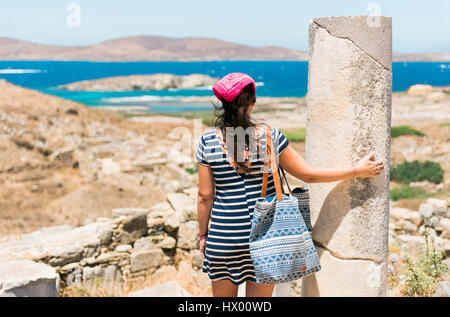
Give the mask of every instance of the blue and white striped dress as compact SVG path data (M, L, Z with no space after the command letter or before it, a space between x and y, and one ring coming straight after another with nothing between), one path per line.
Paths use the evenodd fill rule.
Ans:
M234 284L238 285L248 280L255 281L254 267L250 257L249 242L252 215L256 201L261 196L262 182L261 167L264 161L263 156L252 162L251 168L256 171L241 175L236 171L230 163L214 130L210 129L203 133L195 157L200 164L210 167L214 178L215 194L206 244L202 271L208 273L210 280L219 280L228 279ZM286 148L289 143L286 137L276 128L271 128L274 148L277 156ZM275 194L275 189L272 174L269 172L267 196ZM265 137L263 134L261 151L265 151Z

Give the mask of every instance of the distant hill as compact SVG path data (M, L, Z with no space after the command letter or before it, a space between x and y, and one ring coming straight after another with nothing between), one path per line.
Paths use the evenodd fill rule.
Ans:
M94 45L73 47L67 46L44 45L6 38L0 38L0 60L80 60L103 61L188 61L211 60L307 60L307 53L275 46L254 47L232 43L215 39L190 37L184 38L173 38L157 36L133 36L108 40Z
M4 37L0 37L0 60L78 60L101 61L193 61L216 60L309 60L307 52L275 46L268 46L256 47L228 42L212 38L189 37L181 38L175 38L145 35L119 38L108 40L97 44L86 46L63 46L38 44ZM429 53L425 54L394 54L394 61L450 61L450 54L440 53Z

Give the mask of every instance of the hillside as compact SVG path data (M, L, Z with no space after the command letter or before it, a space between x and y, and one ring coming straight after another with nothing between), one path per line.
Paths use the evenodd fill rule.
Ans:
M0 60L81 60L104 61L187 61L210 60L307 60L307 53L274 46L255 47L227 42L215 39L191 37L183 38L173 38L157 36L134 36L113 39L89 46L77 46L73 47L65 46L42 45L8 38L0 38Z
M197 61L220 60L288 60L305 61L309 59L307 52L275 46L268 46L256 47L238 44L211 38L192 37L176 38L148 35L117 38L86 46L68 46L46 45L2 37L0 37L0 60L78 60L101 61ZM443 53L399 54L394 54L394 61L437 61L446 62L450 61L450 54Z
M108 113L90 108L85 105L17 86L0 79L0 210L0 236L10 233L29 232L48 225L64 223L79 226L103 216L109 216L112 208L127 207L147 207L165 199L165 193L193 186L194 180L179 163L169 160L168 154L177 140L164 139L175 127L186 127L192 130L192 123L185 121L169 121L161 119L150 123L121 118ZM183 158L183 154L176 154L176 158Z

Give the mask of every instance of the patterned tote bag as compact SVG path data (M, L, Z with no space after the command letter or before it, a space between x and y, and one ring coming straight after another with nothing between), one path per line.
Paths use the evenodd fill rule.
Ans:
M282 179L281 184L283 194L284 194L283 179L286 184L288 188L290 194L294 196L298 199L298 204L300 212L305 222L307 228L310 234L312 231L312 227L310 217L310 207L309 203L310 199L309 194L309 189L297 187L292 190L291 189L284 171L279 165L279 170L281 170Z
M267 126L266 137L267 142L266 149L270 159L265 158L261 197L256 202L251 223L251 229L249 242L251 259L254 265L256 282L260 284L278 284L298 279L319 271L321 268L318 255L302 215L299 208L298 198L291 193L283 195L272 143L271 129ZM268 170L269 164L271 169L276 191L275 195L267 197Z

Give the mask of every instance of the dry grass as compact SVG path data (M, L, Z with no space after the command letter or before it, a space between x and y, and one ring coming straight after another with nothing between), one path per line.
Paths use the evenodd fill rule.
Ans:
M209 278L203 276L203 284L199 283L199 280L193 272L190 265L179 265L165 266L155 273L149 270L146 275L139 278L132 279L123 285L118 284L106 283L99 278L92 282L79 284L66 287L62 290L62 296L67 297L123 297L133 292L171 281L175 281L188 292L194 296L203 296L210 297L212 294Z
M89 283L82 283L64 288L61 295L63 297L119 297L124 296L123 288L117 285L110 283L103 283L101 279L98 279L93 282Z

